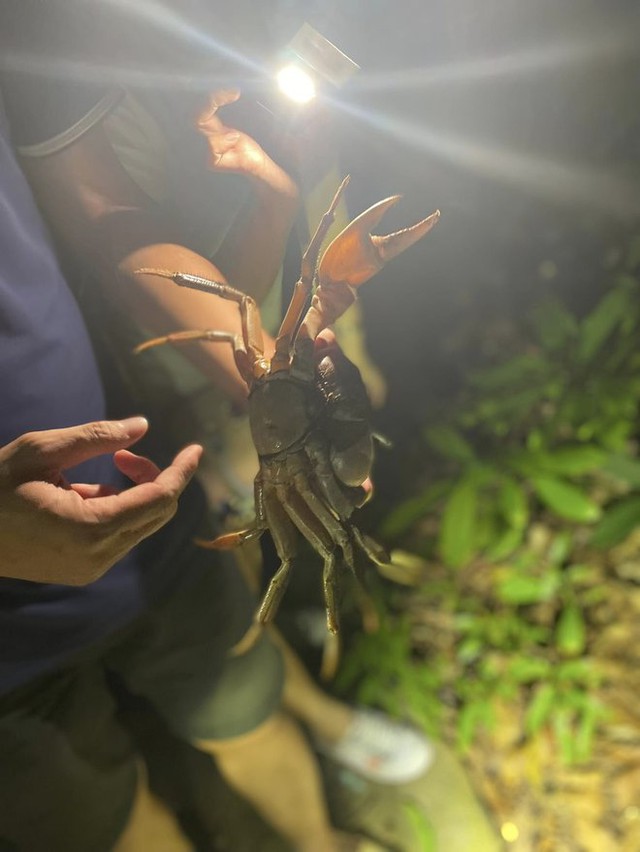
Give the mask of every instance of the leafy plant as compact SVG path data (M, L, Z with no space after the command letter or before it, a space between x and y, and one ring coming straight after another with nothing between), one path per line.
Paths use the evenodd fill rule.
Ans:
M407 712L434 732L448 711L454 712L457 744L468 749L479 730L494 725L496 703L518 701L523 708L523 736L535 736L546 728L555 736L562 759L569 764L589 758L594 734L608 710L597 694L600 680L597 662L590 654L590 610L603 599L603 552L624 540L640 522L640 462L636 459L634 438L640 404L640 285L626 272L617 276L598 304L581 319L553 298L534 309L519 354L475 372L456 405L423 430L425 469L434 471L421 490L399 505L383 522L382 536L430 560L439 577L414 593L409 612L423 609L445 616L447 639L432 631L426 641L421 620L387 612L382 633L358 640L342 671L341 688L357 688L358 699L378 704L395 713Z

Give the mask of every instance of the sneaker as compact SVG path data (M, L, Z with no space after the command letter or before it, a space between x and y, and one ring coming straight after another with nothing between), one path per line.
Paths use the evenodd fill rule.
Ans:
M317 742L318 748L326 756L370 781L385 784L401 784L414 780L422 775L433 761L433 748L427 739L416 729L407 724L398 722L379 712L367 710L356 710L349 728L337 743Z

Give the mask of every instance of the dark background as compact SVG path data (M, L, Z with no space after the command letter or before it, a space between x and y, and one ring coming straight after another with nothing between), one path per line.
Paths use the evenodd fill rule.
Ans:
M21 55L37 70L108 84L125 82L152 96L159 93L186 104L224 82L241 85L248 103L265 82L259 71L306 19L361 65L361 70L330 102L342 171L353 175L347 200L354 215L380 198L400 192L406 198L385 220L385 229L409 224L439 207L443 218L434 232L376 277L361 293L370 349L389 380L389 402L376 419L398 444L409 443L428 417L454 393L470 368L508 349L530 304L553 292L579 312L587 310L606 289L608 271L637 230L640 211L639 133L640 125L640 8L636 0L366 0L269 0L223 4L209 0L3 0L3 32L17 19L21 36L0 51L3 64ZM380 470L393 473L394 461L383 461Z

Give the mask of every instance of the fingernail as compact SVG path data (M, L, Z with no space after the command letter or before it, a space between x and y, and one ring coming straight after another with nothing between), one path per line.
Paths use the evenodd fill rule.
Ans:
M135 416L133 417L127 418L120 421L122 427L125 433L125 437L141 436L148 428L148 420L142 416Z

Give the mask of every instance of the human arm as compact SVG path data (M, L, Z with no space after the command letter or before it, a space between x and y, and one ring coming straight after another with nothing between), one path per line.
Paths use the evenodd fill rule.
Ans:
M201 453L201 446L192 445L182 450L168 467L161 471L149 460L126 450L146 433L149 424L143 417L120 421L100 421L62 429L26 433L0 449L0 576L29 581L81 586L95 581L137 544L165 524L175 513L179 496L195 472ZM113 453L116 466L136 484L123 492L97 483L68 483L62 471L103 453Z
M208 153L208 168L217 174L242 174L248 181L252 191L250 198L232 224L215 256L215 263L230 276L230 284L260 300L264 297L278 274L287 240L299 205L299 188L290 175L268 155L256 141L247 134L224 124L224 107L237 101L241 95L238 89L215 91L197 118L196 126L206 140Z
M95 264L108 299L151 336L176 330L211 328L239 332L238 306L206 294L184 291L154 276L135 274L139 268L163 268L226 281L259 297L273 281L279 266L297 203L294 184L267 157L256 165L262 149L248 137L240 133L241 145L235 144L219 153L226 133L214 133L212 122L219 128L219 119L206 121L210 156L235 172L244 168L256 189L255 200L232 227L213 263L182 245L175 221L169 225L121 166L100 122L70 144L45 156L25 157L23 162L47 220L67 254ZM237 373L230 348L201 343L184 348L184 352L212 382L218 385L239 406L246 400L246 388ZM268 356L271 342L265 341Z

